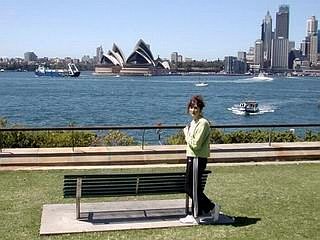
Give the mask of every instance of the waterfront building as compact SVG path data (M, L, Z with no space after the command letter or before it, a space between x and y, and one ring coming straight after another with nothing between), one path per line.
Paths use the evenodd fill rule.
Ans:
M155 75L166 74L169 72L170 68L169 64L159 58L155 59L154 58L149 45L145 43L141 38L136 45L133 52L129 56L126 60L123 53L119 47L115 44L113 44L113 48L103 55L100 64L95 67L95 74L108 74L131 75Z
M24 61L26 62L30 62L37 61L38 57L37 56L34 52L27 52L25 53L24 54Z
M243 74L247 71L246 64L244 61L240 60L233 56L226 56L224 60L224 72L228 74Z
M280 38L289 39L289 5L281 5L279 6L279 10L276 14L276 23L275 38Z
M303 59L302 53L301 50L297 49L293 49L289 51L288 63L288 67L289 69L293 69L294 67L294 62L295 60L299 60ZM297 62L296 65L297 67ZM297 70L296 68L295 70Z
M261 70L264 66L264 52L263 54L264 46L263 41L261 39L257 39L259 40L256 40L255 44L254 57L254 63L255 65L259 65L259 67Z
M309 36L305 37L305 38L300 45L300 49L302 53L303 56L307 57L309 56L310 48L310 37Z
M238 60L246 62L246 55L247 55L245 51L238 51Z
M272 43L273 47L272 45L273 52L272 50L271 66L272 70L276 72L279 71L286 71L288 68L288 56L289 42L287 38L279 37L274 39L273 39Z
M254 68L252 67L254 64L254 47L250 47L247 53L246 54L246 59L247 67L250 69Z
M192 62L193 61L192 58L186 57L185 57L185 62Z
M183 62L183 56L182 55L178 55L177 62L179 63Z
M310 68L310 64L309 60L304 59L306 58L299 59L301 58L296 58L293 63L293 70L298 71L302 71L309 70Z
M224 60L224 72L228 74L230 74L234 73L234 62L237 58L233 56L226 56Z
M103 56L103 52L104 54L102 46L98 46L100 47L97 47L96 52L96 63L100 63Z
M273 35L272 28L272 18L268 10L262 25L261 39L263 42L264 59L266 63L265 66L266 67L270 67L271 61L271 56L272 48L271 50L272 44L272 39Z
M177 63L178 61L178 52L173 52L171 55L171 62L173 63Z

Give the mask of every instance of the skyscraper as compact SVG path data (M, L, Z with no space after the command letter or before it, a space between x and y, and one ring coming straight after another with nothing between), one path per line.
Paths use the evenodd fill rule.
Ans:
M308 46L307 56L310 63L315 64L317 63L318 55L318 20L316 20L315 16L312 16L307 19L307 30L306 43L307 41L309 45Z
M277 38L282 37L286 39L290 38L289 37L289 5L281 5L279 6L279 10L276 14L276 26L275 37Z
M271 68L275 71L286 71L288 67L289 45L289 6L287 5L280 5L279 10L276 14L276 26L274 39L272 41L272 47Z
M317 35L315 34L317 34L318 26L318 20L316 20L315 16L312 16L308 18L307 23L307 36Z
M318 53L320 53L320 30L319 29L317 34L318 36Z
M254 57L255 55L254 59L254 63L255 65L259 65L261 70L261 68L263 68L264 59L263 54L263 41L261 39L257 39L259 40L256 40L255 44Z
M310 37L310 57L309 59L310 63L315 64L317 63L318 57L318 36L319 35L315 34L311 36Z
M271 55L272 49L271 51L272 41L272 19L270 14L268 10L266 15L264 21L263 19L262 30L261 38L263 42L263 44L264 58L266 62L266 67L270 67L271 59Z
M273 48L271 64L272 69L276 71L286 71L288 68L288 61L289 51L288 53L289 45L289 40L285 38L281 37L273 39Z

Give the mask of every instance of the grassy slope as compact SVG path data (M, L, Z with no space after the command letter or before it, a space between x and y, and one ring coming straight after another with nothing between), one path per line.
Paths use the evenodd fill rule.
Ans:
M206 191L211 198L220 203L225 214L236 216L238 220L238 224L226 226L197 226L193 227L160 229L105 232L78 234L41 237L41 239L155 239L268 239L319 239L320 221L319 217L320 209L320 164L301 164L299 165L260 166L218 167L212 168L214 176L210 176ZM39 232L42 205L50 203L65 203L73 201L63 199L62 190L63 174L80 172L82 171L50 171L0 172L0 233L1 239L40 239ZM148 169L140 170L121 170L126 172L133 171L148 171ZM115 200L110 198L106 200Z

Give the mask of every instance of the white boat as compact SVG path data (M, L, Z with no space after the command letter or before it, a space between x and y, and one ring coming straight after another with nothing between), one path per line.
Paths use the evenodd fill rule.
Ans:
M5 70L4 69L0 69L0 72L4 72Z
M252 79L259 80L273 80L273 78L266 76L268 75L262 72L261 71L258 75L258 76L253 77Z
M259 110L258 103L256 101L252 100L248 100L240 102L239 107L238 105L238 110L244 112L248 114L251 113L255 113L259 112Z
M195 86L200 87L204 87L208 86L208 83L204 82L199 82L195 84Z
M80 71L78 69L75 64L69 63L68 65L68 69L51 69L47 67L43 66L38 66L38 67L35 71L35 75L37 76L41 76L58 77L68 77L66 76L73 77L77 77L80 75Z

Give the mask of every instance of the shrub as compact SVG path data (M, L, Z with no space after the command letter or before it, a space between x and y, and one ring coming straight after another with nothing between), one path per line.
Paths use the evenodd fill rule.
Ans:
M166 144L173 145L181 145L186 144L184 135L183 130L179 130L176 134L173 135L168 137L165 141Z
M61 131L57 132L46 132L48 131L31 132L25 131L27 132L6 132L2 133L2 142L1 144L3 148L30 148L53 147L72 147L70 146L79 147L90 146L95 138L95 134L91 132L65 132Z
M314 132L313 134L311 130L307 130L309 131L306 131L304 138L304 141L320 141L320 133L315 134Z
M108 133L104 138L104 143L108 146L124 146L135 145L136 143L134 140L134 138L125 133L118 131L112 130L108 132Z

